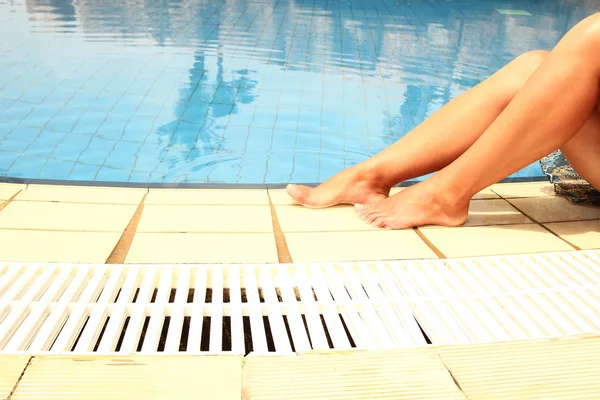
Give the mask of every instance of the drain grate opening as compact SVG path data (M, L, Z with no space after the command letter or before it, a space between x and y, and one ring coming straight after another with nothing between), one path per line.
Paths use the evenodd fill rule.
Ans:
M328 329L327 326L326 322L323 315L321 314L319 314L319 315L321 322L325 335L328 344L330 349L334 349L334 345Z
M212 303L212 288L207 288L205 294L204 302L208 304Z
M140 292L140 288L136 288L132 301L132 303L136 303L138 298L138 296Z
M250 318L248 316L244 316L243 319L242 323L244 332L244 355L247 355L253 351L252 331L251 330Z
M157 351L162 353L165 349L166 342L167 338L167 334L169 329L169 326L171 321L171 317L168 316L164 318L164 320L160 334L159 341Z
M90 318L89 319L89 315L85 320L72 346L70 351L74 351L88 323Z
M262 318L265 331L267 346L268 351L271 352L275 352L275 344L273 339L273 335L271 330L271 326L269 320L267 316L263 316Z
M107 317L104 323L97 340L93 348L93 352L95 352L97 351L105 332L108 324L110 320L110 317Z
M144 320L144 323L141 330L140 335L139 341L136 350L137 352L141 352L145 339L148 328L150 321L150 317L146 317Z
M116 303L119 298L122 289L120 287L119 290L118 290L116 295L113 301L111 302Z
M231 318L227 316L225 316L224 318L223 316L222 333L222 346L221 350L223 351L227 351L228 352L232 350L232 341L231 322Z
M348 338L349 343L352 348L356 348L357 347L345 321L343 316L341 315L343 314L338 314L343 327L345 333L347 338Z
M184 352L187 350L188 342L189 331L190 327L191 317L187 316L185 317L184 317L181 335L180 340L179 350L180 352Z
M194 288L189 288L188 290L188 294L186 299L186 303L192 303L194 298L194 294L195 292Z
M223 303L230 303L230 290L226 288L224 288L223 291Z
M241 302L244 303L248 303L248 300L246 290L245 288L241 288Z
M420 330L420 331L424 338L427 344L433 344L433 343L425 331L422 326L419 322L417 318L415 316L415 321L417 324Z
M119 352L126 334L129 323L131 318L130 317L126 317L118 340L115 349L116 352Z
M307 322L306 316L303 313L301 316L305 331L311 348L314 349L314 348L311 337Z
M292 289L296 299L299 302L303 301L302 300L299 289L297 286L293 286Z
M150 303L155 303L157 297L158 291L158 289L156 288L154 288L151 299L150 298Z
M287 316L284 315L283 318L284 323L286 330L287 336L290 343L291 348L292 352L296 352L294 344L291 330L289 324Z
M202 351L209 351L210 339L211 317L207 316L205 316L204 318L203 316L202 332L201 336L200 349Z
M173 303L175 299L177 293L177 289L175 288L171 288L169 297L168 302L169 303Z

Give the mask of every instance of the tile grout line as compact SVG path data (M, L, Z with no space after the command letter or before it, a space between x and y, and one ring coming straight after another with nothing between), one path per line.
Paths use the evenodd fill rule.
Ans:
M417 228L412 228L413 230L426 245L441 259L447 259L447 258L430 240Z
M12 202L15 197L22 192L23 189L20 190L8 199L4 201L4 202L0 204L0 211L2 211L8 204Z
M503 199L516 209L523 215L532 220L532 221L543 229L550 233L564 242L568 245L572 247L576 250L582 250L581 248L573 244L548 228L534 218L528 214L526 213L514 204L507 199ZM580 221L575 221L578 222L582 222Z
M31 364L35 356L31 356L28 361L13 388L6 399L7 400L11 400L17 389L28 368Z
M143 212L145 200L148 194L146 193L139 204L131 219L113 250L105 262L107 264L124 264L137 230L137 228Z
M278 219L276 209L272 201L268 189L267 194L270 208L274 235L275 239L276 249L279 263L293 263L293 262L286 240L285 235L281 229Z
M442 355L440 354L439 349L440 348L435 348L436 354L442 364L449 374L458 390L462 393L465 399L465 400L469 400L469 398L461 386L460 382L458 380L444 360Z

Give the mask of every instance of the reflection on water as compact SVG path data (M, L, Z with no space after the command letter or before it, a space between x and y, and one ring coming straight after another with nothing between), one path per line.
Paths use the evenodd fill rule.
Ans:
M445 1L339 0L282 1L274 0L25 0L0 0L0 175L9 177L144 182L187 182L270 183L322 181L339 170L359 162L397 140L455 96L481 81L514 57L533 48L550 49L572 25L600 8L594 0L506 1L453 0ZM531 16L503 15L495 9L515 9L528 11ZM539 167L533 166L515 175L520 176L540 175Z

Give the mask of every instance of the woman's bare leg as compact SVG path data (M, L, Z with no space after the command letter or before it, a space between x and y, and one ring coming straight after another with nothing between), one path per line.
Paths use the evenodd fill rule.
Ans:
M400 182L436 171L448 165L468 149L501 113L538 67L547 57L550 52L540 51L533 51L520 56L485 81L454 99L400 140L373 157L336 175L314 189L297 185L288 185L288 193L304 205L314 207L324 207L339 203L364 204L387 197L392 186Z
M469 202L472 196L482 189L513 173L558 148L565 148L567 156L579 173L593 184L600 183L600 153L596 153L600 134L596 107L600 93L600 12L582 21L565 36L508 105L470 148L449 165L430 178L400 193L359 210L361 217L376 226L398 229L429 224L444 225L460 225L466 220Z

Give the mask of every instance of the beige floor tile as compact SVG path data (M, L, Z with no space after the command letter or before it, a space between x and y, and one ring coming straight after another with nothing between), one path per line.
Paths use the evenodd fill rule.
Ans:
M496 200L479 200L470 202L469 213L465 226L491 225L532 223L532 221L521 213L506 201L502 199L498 199Z
M244 400L305 400L320 399L355 400L393 399L398 400L467 400L437 354L436 349L429 347L414 349L393 349L382 351L336 351L328 353L319 352L283 357L258 357L250 356L245 359L243 375Z
M74 202L81 203L127 204L130 205L138 205L147 191L147 189L119 188L87 186L29 185L26 190L23 190L14 200L43 201Z
M447 257L460 257L509 254L516 253L533 253L551 251L562 251L573 250L573 248L560 239L537 224L520 224L518 225L506 225L471 227L443 228L420 228L421 232Z
M12 355L4 354L0 356L0 399L8 399L15 386L28 363L31 357L28 355Z
M293 200L287 193L285 189L269 189L268 192L271 201L275 206L280 205L295 205L300 204Z
M506 342L445 346L438 348L439 355L468 400L553 400L600 399L600 361L600 337L596 335L582 335L582 336L535 340L515 340Z
M593 221L587 221L569 222L545 224L546 227L569 242L582 249L600 249L600 220L595 220Z
M283 232L302 232L325 231L367 231L380 230L369 225L363 221L357 216L353 206L349 205L342 205L333 207L321 209L310 209L299 206L277 206L276 211L281 228Z
M501 183L493 185L489 188L493 191L504 198L536 197L542 197L555 196L553 185L546 181L542 182L511 183Z
M150 189L149 193L144 204L151 205L171 204L208 205L269 205L267 190L223 189Z
M335 232L312 232L290 233L285 234L287 244L294 262L324 262L411 259L438 258L435 254L419 237L411 228L410 230L393 231L389 230L381 231Z
M115 232L73 232L51 231L19 230L0 230L0 261L43 262L99 263L105 262L121 237L121 233Z
M145 206L137 231L140 232L273 232L270 210L269 206L206 206L190 205L168 206L151 205Z
M24 374L12 399L61 399L112 400L122 399L153 400L173 399L184 400L200 399L223 400L239 400L242 392L242 357L225 355L213 356L111 356L100 357L83 355L75 357L39 356L34 358Z
M0 228L27 229L54 230L99 231L122 232L126 227L138 207L132 205L67 203L11 201L0 213Z
M489 188L488 188L481 191L475 195L472 199L473 200L480 200L497 199L501 197Z
M575 204L561 197L541 197L538 198L511 199L510 202L520 210L532 218L542 223L549 222L562 222L584 220L600 219L600 207L591 205L579 204Z
M18 184L0 183L0 202L4 201L9 199L21 190L25 189L27 185L22 184Z
M269 233L136 233L126 260L127 263L276 263L278 259L276 249L274 235Z
M509 224L520 224L533 223L530 219L525 216L504 199L494 199L492 200L475 200L470 202L469 213L467 221L464 226L504 225ZM427 228L439 229L443 229L443 227L432 226Z

